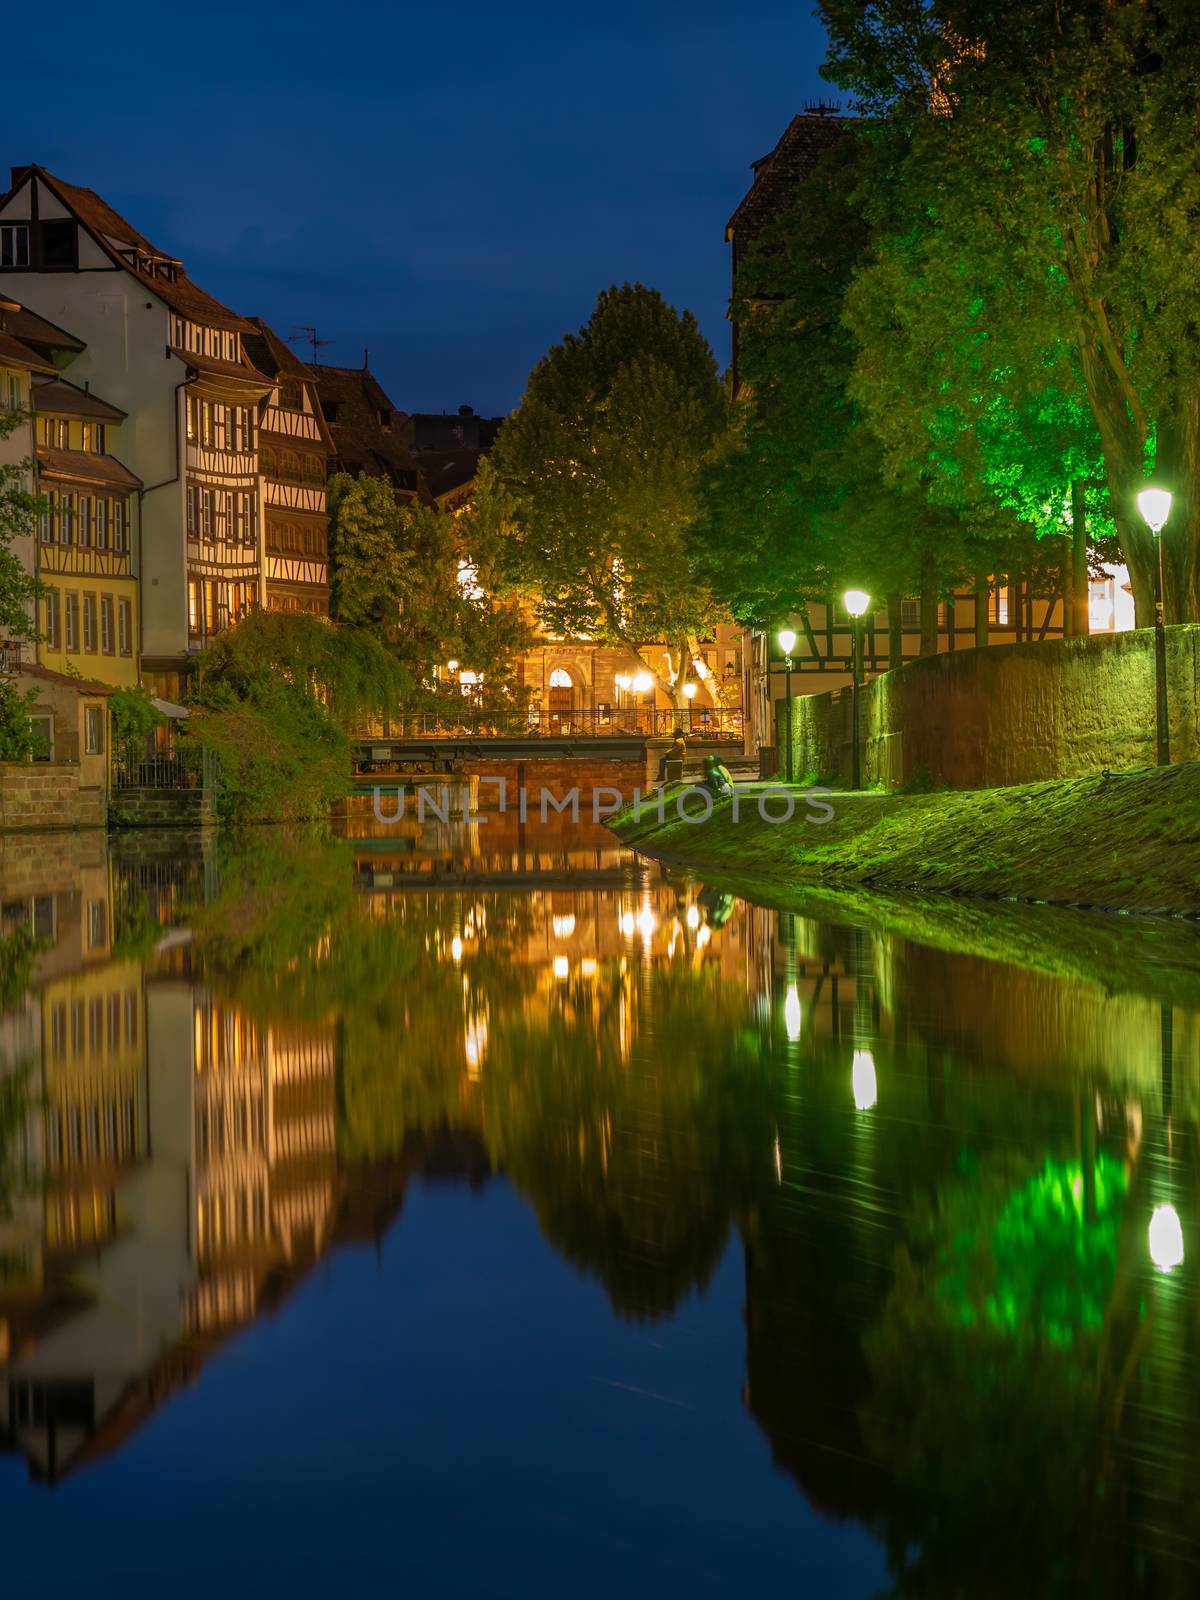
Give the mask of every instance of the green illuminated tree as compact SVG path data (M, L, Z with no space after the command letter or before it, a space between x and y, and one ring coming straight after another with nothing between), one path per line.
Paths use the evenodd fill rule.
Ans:
M714 594L697 573L693 536L701 472L719 445L728 421L725 394L713 356L691 313L677 314L656 291L628 284L603 291L587 324L552 348L530 375L523 403L502 429L481 475L481 492L489 519L505 534L497 543L503 575L514 590L531 595L540 625L553 636L586 637L627 649L681 706L684 677L698 639L709 636L721 612ZM671 653L675 679L645 645L662 641Z
M1175 0L1149 7L1127 0L1104 6L1041 0L1002 9L973 0L913 6L906 0L826 0L820 9L832 42L827 75L854 94L863 110L886 120L900 144L877 215L875 257L863 274L854 324L865 347L856 389L887 445L889 396L921 374L914 402L928 428L937 392L973 420L986 415L996 394L1036 416L1039 395L1056 408L1082 400L1090 417L1063 458L1057 500L1069 490L1069 476L1100 454L1114 522L1131 575L1140 618L1147 619L1153 593L1154 543L1136 511L1135 494L1151 469L1178 495L1165 541L1169 616L1200 616L1200 242L1195 225L1200 193L1195 141L1200 46L1191 5Z

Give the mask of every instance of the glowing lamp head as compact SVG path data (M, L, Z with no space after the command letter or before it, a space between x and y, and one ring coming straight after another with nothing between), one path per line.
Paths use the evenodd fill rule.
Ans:
M855 619L861 618L871 607L871 596L867 591L859 589L848 589L843 596L843 604L848 615Z
M446 664L448 671L452 673L457 671L459 664L457 659L449 659Z
M698 685L690 680L683 685L683 693L689 700L695 697Z
M1154 1266L1164 1274L1168 1274L1184 1261L1184 1246L1182 1228L1179 1216L1173 1205L1166 1203L1156 1207L1152 1215L1148 1232L1149 1253Z
M790 657L793 653L797 640L797 635L790 627L779 630L778 639L779 647L785 656Z
M653 687L653 680L650 674L644 671L639 673L632 679L632 687L635 692L641 694L647 693Z
M632 683L632 679L630 675L626 674L618 674L615 679L616 686L623 692L628 692Z
M1159 534L1169 518L1172 502L1171 492L1159 488L1151 487L1139 492L1137 499L1138 508L1144 520L1155 535Z

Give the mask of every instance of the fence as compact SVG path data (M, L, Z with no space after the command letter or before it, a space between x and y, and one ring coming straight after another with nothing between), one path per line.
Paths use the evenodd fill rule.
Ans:
M660 708L584 709L567 711L541 710L505 711L466 708L453 713L435 712L396 715L369 723L361 732L362 739L495 737L499 738L627 736L668 737L680 726L690 740L741 740L743 731L742 708L688 707L681 711Z
M209 750L186 748L177 745L171 751L158 751L148 754L141 743L114 750L112 770L112 785L117 790L140 789L178 790L183 789L212 789L216 774L215 758Z

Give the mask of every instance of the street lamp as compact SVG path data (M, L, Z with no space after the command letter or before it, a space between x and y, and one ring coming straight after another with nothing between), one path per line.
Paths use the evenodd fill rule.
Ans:
M1169 517L1172 501L1171 492L1150 486L1138 494L1137 502L1140 513L1154 536L1156 551L1155 632L1157 761L1159 765L1170 764L1166 676L1166 655L1164 613L1164 594L1161 532Z
M794 754L793 749L793 710L791 690L791 676L793 668L792 654L797 642L797 635L791 628L782 628L778 634L778 644L785 658L786 737L787 745L785 756L785 777L790 783L793 779Z
M852 790L861 789L861 767L859 713L860 688L863 671L863 658L861 628L861 620L871 606L871 596L864 589L848 589L843 596L843 604L852 622Z

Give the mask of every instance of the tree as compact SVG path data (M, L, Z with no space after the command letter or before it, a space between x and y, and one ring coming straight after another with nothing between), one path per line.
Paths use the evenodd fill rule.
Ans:
M406 676L405 703L411 706L459 693L459 684L436 678L434 669L452 659L477 676L488 699L514 698L517 661L530 632L517 602L496 600L482 534L469 510L455 516L418 504L398 504L392 485L386 479L338 474L330 482L331 612L340 622L368 631L388 648Z
M718 448L727 425L727 403L714 358L691 313L677 314L655 290L628 284L603 291L587 324L548 352L530 376L522 404L502 429L481 473L481 498L487 519L504 529L497 546L501 573L511 589L530 595L541 627L553 636L584 637L628 650L678 706L683 706L682 687L699 638L709 636L721 612L716 598L699 576L693 539L702 470ZM673 670L666 670L644 648L660 640L668 647Z
M904 449L887 447L886 427L901 427L887 413L880 420L854 384L861 346L846 314L858 276L872 251L871 195L886 179L886 154L871 128L845 132L801 186L792 204L754 246L738 274L733 307L741 338L741 369L747 389L738 410L735 445L708 478L703 532L712 573L739 620L763 628L856 585L885 600L896 623L902 595L921 595L924 648L936 650L938 601L963 580L980 582L985 603L988 575L1028 561L1031 535L978 479L961 474L951 493L942 481L922 420L904 409Z
M0 636L11 639L30 639L36 636L36 601L41 591L35 576L26 570L12 548L15 538L33 536L37 517L45 503L26 489L31 463L26 459L0 465ZM8 439L27 417L22 411L0 411L0 442Z
M904 0L826 0L820 9L832 42L826 73L904 137L891 177L893 194L904 198L868 272L888 276L882 294L914 350L922 346L953 392L962 389L964 370L974 368L981 405L997 387L1031 400L1045 387L1085 401L1100 448L1112 515L1130 571L1140 620L1148 616L1154 591L1154 541L1136 511L1136 493L1152 470L1178 497L1164 540L1168 616L1200 616L1200 243L1195 225L1200 189L1195 147L1200 52L1191 5L1179 0L1148 6L1129 0L1103 5L1045 0L1001 8L970 0L915 6Z

